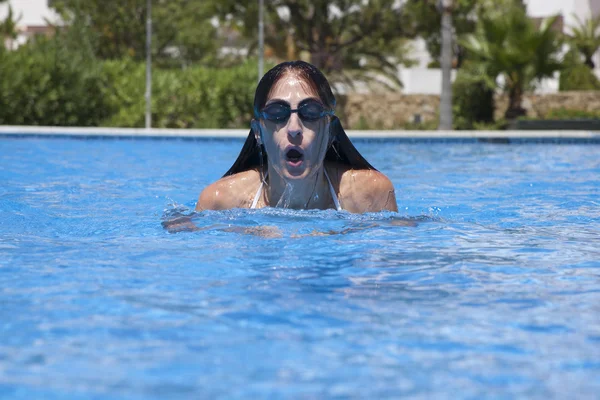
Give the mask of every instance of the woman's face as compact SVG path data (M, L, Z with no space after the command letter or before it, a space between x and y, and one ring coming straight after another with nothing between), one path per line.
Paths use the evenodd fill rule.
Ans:
M281 121L272 121L262 118L260 120L263 141L270 164L283 179L288 180L304 179L315 174L322 165L326 154L329 137L329 128L330 118L325 116L315 121L302 120L297 112L293 112L287 120ZM286 74L273 86L265 104L265 108L271 104L278 103L289 106L293 111L302 106L308 106L315 101L322 104L318 96L305 81L293 74Z

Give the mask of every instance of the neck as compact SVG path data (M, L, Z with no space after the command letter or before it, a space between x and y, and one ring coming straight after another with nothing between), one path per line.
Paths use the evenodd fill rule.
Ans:
M326 179L324 175L324 167L322 167L314 174L304 179L296 180L286 180L279 175L274 169L269 166L269 177L268 202L270 206L295 209L327 209L332 200Z

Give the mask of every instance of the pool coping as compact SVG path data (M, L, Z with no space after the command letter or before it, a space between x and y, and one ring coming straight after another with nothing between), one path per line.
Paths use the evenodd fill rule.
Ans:
M169 138L228 139L245 138L249 134L249 129L162 129L94 127L27 126L0 126L0 136L7 137L55 137L122 138ZM429 130L425 131L413 130L347 130L348 136L353 139L394 139L419 140L477 140L498 142L526 140L541 141L565 140L578 141L600 141L600 132L595 131L563 130L540 130L471 131Z

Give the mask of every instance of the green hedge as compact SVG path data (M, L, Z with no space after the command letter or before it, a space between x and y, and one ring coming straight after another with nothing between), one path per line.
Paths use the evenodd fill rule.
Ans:
M562 108L557 109L552 109L545 115L543 119L556 120L567 120L590 119L600 119L600 111L590 111Z
M495 104L494 99L494 92L476 72L468 69L468 65L457 71L457 76L453 85L453 102L454 128L459 130L478 129L478 126L493 124Z
M68 50L57 41L44 40L24 46L13 52L4 51L0 53L0 124L21 125L143 127L145 118L145 65L128 60L96 61ZM256 81L256 61L250 61L235 67L219 69L197 66L184 69L153 69L152 119L154 127L169 128L246 128L252 116L252 104Z
M561 73L559 81L559 91L570 91L593 90L600 90L600 82L591 69L587 66L583 64L580 64L569 67L563 71Z
M248 127L252 114L252 105L254 92L256 85L256 62L248 62L240 66L223 69L212 69L201 67L193 67L183 70L168 70L154 69L152 79L152 122L154 127L167 128L239 128ZM139 127L144 126L145 100L145 65L126 61L103 62L103 74L107 83L105 91L109 104L117 111L102 123L106 126Z
M0 124L25 125L96 126L111 114L103 95L103 81L101 71L98 65L88 60L80 54L71 52L52 41L41 39L34 44L23 46L15 51L0 51Z

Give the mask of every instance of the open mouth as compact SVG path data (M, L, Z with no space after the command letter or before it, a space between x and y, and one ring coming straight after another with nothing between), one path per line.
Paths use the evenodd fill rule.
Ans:
M286 160L290 163L294 165L298 165L302 162L303 158L303 153L296 149L291 149L286 152Z

